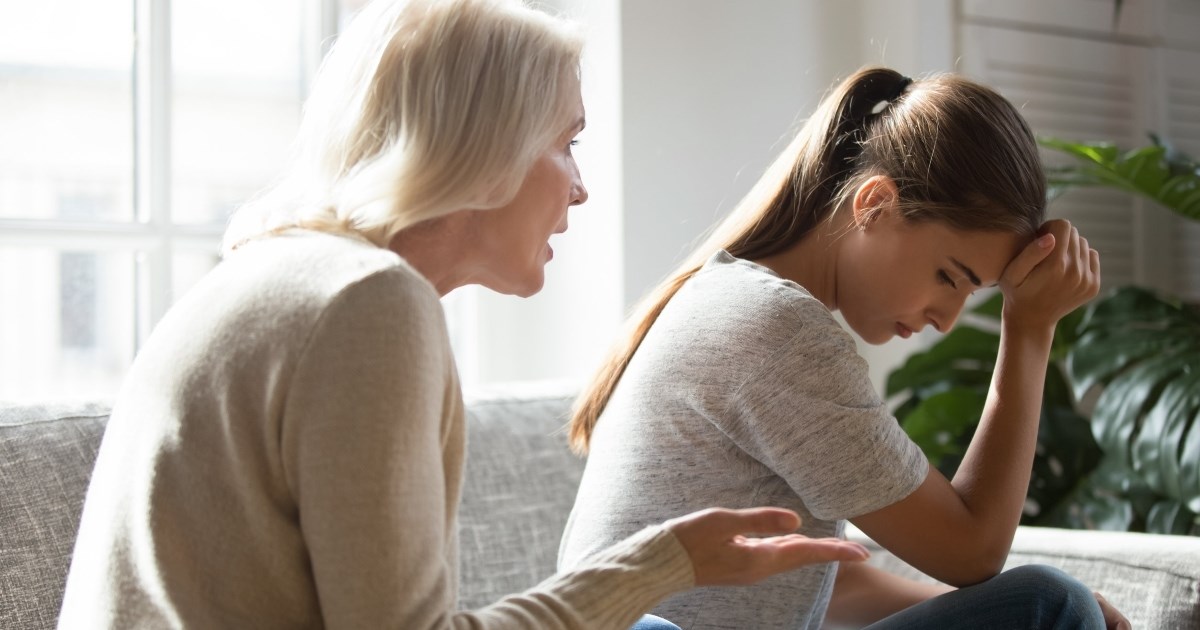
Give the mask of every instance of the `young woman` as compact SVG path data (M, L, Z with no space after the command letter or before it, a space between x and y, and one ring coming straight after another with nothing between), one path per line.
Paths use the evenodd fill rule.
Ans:
M573 446L590 457L560 551L560 568L577 567L594 553L646 525L703 506L776 505L800 512L808 536L840 536L849 519L889 550L926 573L954 586L985 584L931 600L879 627L1058 627L1042 623L1102 624L1098 603L1081 584L1046 567L993 579L1005 561L1024 501L1034 451L1044 374L1055 321L1096 294L1100 281L1099 255L1064 221L1043 222L1045 187L1034 138L1016 110L993 90L946 74L913 82L890 69L866 69L845 80L826 100L739 207L684 264L645 300L628 333L579 399L570 428ZM831 313L839 310L851 328L870 344L908 336L928 326L948 332L972 291L996 285L1005 294L1001 349L986 410L968 453L954 480L944 478L903 433L868 379L867 366ZM866 567L830 563L775 577L754 587L680 594L665 601L655 612L686 628L818 628L825 618L859 625L876 621L947 590L899 581Z
M567 209L588 199L570 148L585 123L579 88L580 41L569 27L514 0L387 0L364 8L326 60L307 105L294 161L280 185L236 215L227 234L226 259L166 315L139 354L114 407L88 492L59 622L61 628L195 627L206 628L588 628L624 630L665 595L697 585L750 582L806 563L864 558L862 546L789 534L800 524L794 512L779 509L710 510L657 524L618 543L592 561L479 611L457 611L456 513L463 470L465 415L439 297L471 282L524 297L541 289L550 236L567 228ZM740 537L751 532L783 534L756 545Z

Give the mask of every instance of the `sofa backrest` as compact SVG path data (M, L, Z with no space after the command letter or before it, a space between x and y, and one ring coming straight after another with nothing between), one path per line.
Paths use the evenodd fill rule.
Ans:
M468 427L466 467L461 508L459 513L460 565L459 608L472 610L494 602L503 596L528 589L555 573L559 542L582 475L584 462L569 452L564 428L572 399L564 394L539 392L475 397L468 400Z
M554 574L558 544L582 472L583 462L569 453L562 429L571 398L552 389L549 393L472 397L468 402L468 457L460 518L460 607L476 608L495 601L503 595L524 590ZM55 627L87 486L108 415L104 405L0 407L0 627L9 630L38 630Z

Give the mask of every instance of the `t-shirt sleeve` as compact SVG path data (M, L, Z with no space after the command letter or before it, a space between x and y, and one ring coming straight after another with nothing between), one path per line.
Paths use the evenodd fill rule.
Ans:
M379 272L346 288L329 304L310 337L289 388L281 439L285 472L292 494L326 628L590 628L622 630L669 593L689 588L693 580L691 562L675 535L661 527L650 528L612 548L595 561L477 611L456 611L452 542L457 506L450 504L448 487L461 475L461 462L445 454L447 406L461 403L438 300L427 287L415 286L396 271Z
M858 354L853 340L821 305L811 300L801 300L794 307L798 320L784 328L776 346L763 348L744 383L731 395L726 412L715 416L734 442L785 480L814 516L826 520L847 519L885 507L907 497L923 482L929 466L918 446L906 435L872 386L865 360Z

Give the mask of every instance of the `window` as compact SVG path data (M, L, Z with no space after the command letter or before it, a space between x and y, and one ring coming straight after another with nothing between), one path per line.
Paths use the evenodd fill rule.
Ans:
M321 0L62 0L55 2L9 2L0 9L0 138L0 270L0 397L20 401L72 398L112 398L138 347L170 303L216 263L220 239L230 211L274 178L295 132L307 84L338 21L362 2Z
M275 176L294 134L309 82L334 34L367 0L62 0L52 3L26 1L0 6L0 152L0 302L9 308L0 309L0 401L113 399L138 348L171 303L216 264L220 239L229 213ZM583 376L595 364L620 320L621 303L616 279L618 187L602 174L616 170L618 139L610 132L591 137L581 159L594 193L587 209L572 213L572 226L543 293L532 300L519 300L472 288L462 289L444 301L458 362L466 384ZM586 86L590 120L600 129L616 129L618 68L606 66ZM605 17L611 45L616 42L616 5L586 5Z

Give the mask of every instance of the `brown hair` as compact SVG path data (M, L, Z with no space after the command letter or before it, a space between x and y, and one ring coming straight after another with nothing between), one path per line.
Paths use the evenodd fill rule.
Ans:
M799 241L846 200L869 176L886 175L894 181L898 193L897 210L909 221L938 221L956 229L1034 234L1044 220L1045 182L1034 136L1016 109L995 91L959 76L944 74L913 81L888 68L866 68L849 77L829 93L798 134L736 208L668 278L644 298L627 324L629 328L576 402L568 433L573 451L586 454L593 429L636 350L667 303L716 251L723 249L738 258L757 259L783 251Z

